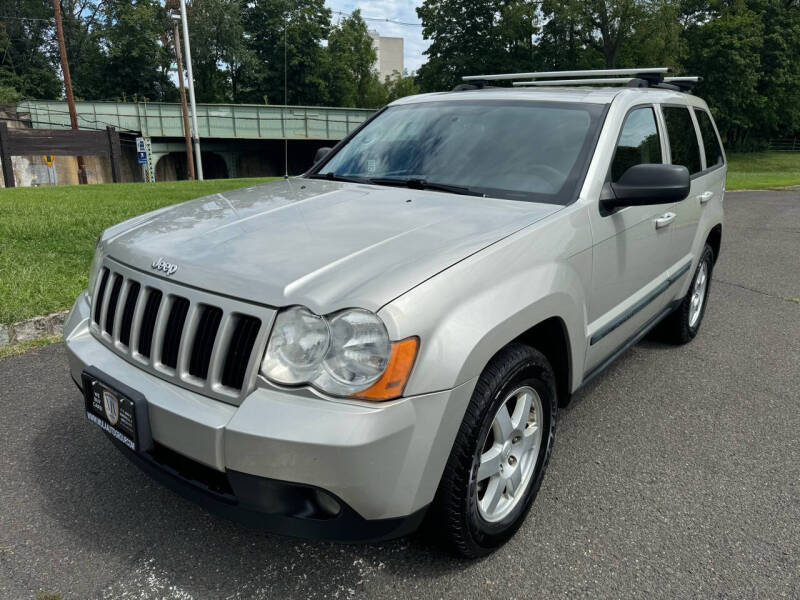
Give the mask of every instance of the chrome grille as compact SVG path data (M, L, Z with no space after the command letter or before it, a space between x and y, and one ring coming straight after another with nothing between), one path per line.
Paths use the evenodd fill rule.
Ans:
M103 267L93 297L91 330L94 336L115 352L146 371L202 394L233 403L239 403L253 387L274 311L270 308L230 299L180 285L128 267L108 258Z

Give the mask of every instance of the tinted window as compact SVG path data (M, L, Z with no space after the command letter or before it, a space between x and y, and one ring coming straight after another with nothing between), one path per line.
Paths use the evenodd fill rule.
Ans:
M668 107L663 108L671 151L672 164L683 165L689 169L690 174L694 174L702 170L699 146L696 133L689 109L684 107Z
M662 159L660 142L653 108L647 107L633 110L627 117L618 142L611 168L612 181L618 181L624 172L632 166L639 164L661 163Z
M706 168L711 168L722 165L724 161L722 149L710 117L708 113L699 109L695 109L695 114L697 118L703 142L706 160Z
M493 197L560 203L565 204L575 199L576 189L585 171L604 111L603 105L533 101L438 101L394 106L381 113L358 133L312 176L331 175L369 180L391 179L398 180L420 179L428 182L469 188L471 192Z

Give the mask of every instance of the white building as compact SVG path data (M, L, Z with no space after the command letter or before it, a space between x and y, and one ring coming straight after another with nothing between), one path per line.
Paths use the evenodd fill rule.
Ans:
M375 68L379 73L380 80L384 81L386 77L391 77L396 72L402 75L404 67L404 39L400 37L391 37L381 36L376 30L370 30L369 33L372 38L376 54Z

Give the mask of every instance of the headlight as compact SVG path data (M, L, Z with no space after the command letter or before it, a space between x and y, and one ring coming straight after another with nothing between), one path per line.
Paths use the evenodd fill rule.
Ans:
M262 365L262 372L275 382L288 385L304 383L312 381L317 377L321 363L327 353L330 343L330 334L327 321L302 307L294 307L278 314Z
M332 395L384 400L400 396L410 373L418 344L417 337L394 343L390 341L385 325L374 313L361 309L349 309L327 316L319 316L304 307L292 307L280 312L277 316L261 367L261 373L271 381L284 385L306 384Z
M103 258L103 250L100 242L100 238L98 238L93 259L90 266L88 283L87 288L87 294L90 304L93 293L96 286L97 278L102 266Z

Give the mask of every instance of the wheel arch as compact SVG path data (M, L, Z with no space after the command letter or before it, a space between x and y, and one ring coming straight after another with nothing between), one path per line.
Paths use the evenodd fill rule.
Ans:
M707 235L705 243L711 246L714 254L714 262L715 264L720 254L722 233L722 224L720 223L713 227Z
M479 339L474 340L472 350L463 361L458 381L463 381L471 377L479 376L494 357L510 343L521 342L538 350L547 358L556 373L559 403L567 402L572 390L577 386L574 380L575 370L581 370L583 356L580 341L583 322L581 309L571 294L559 292L541 298L483 332Z
M564 406L568 403L571 396L572 368L571 344L566 324L560 316L554 316L543 320L522 333L512 341L522 343L536 349L545 356L553 369L556 379L556 385L559 405Z

